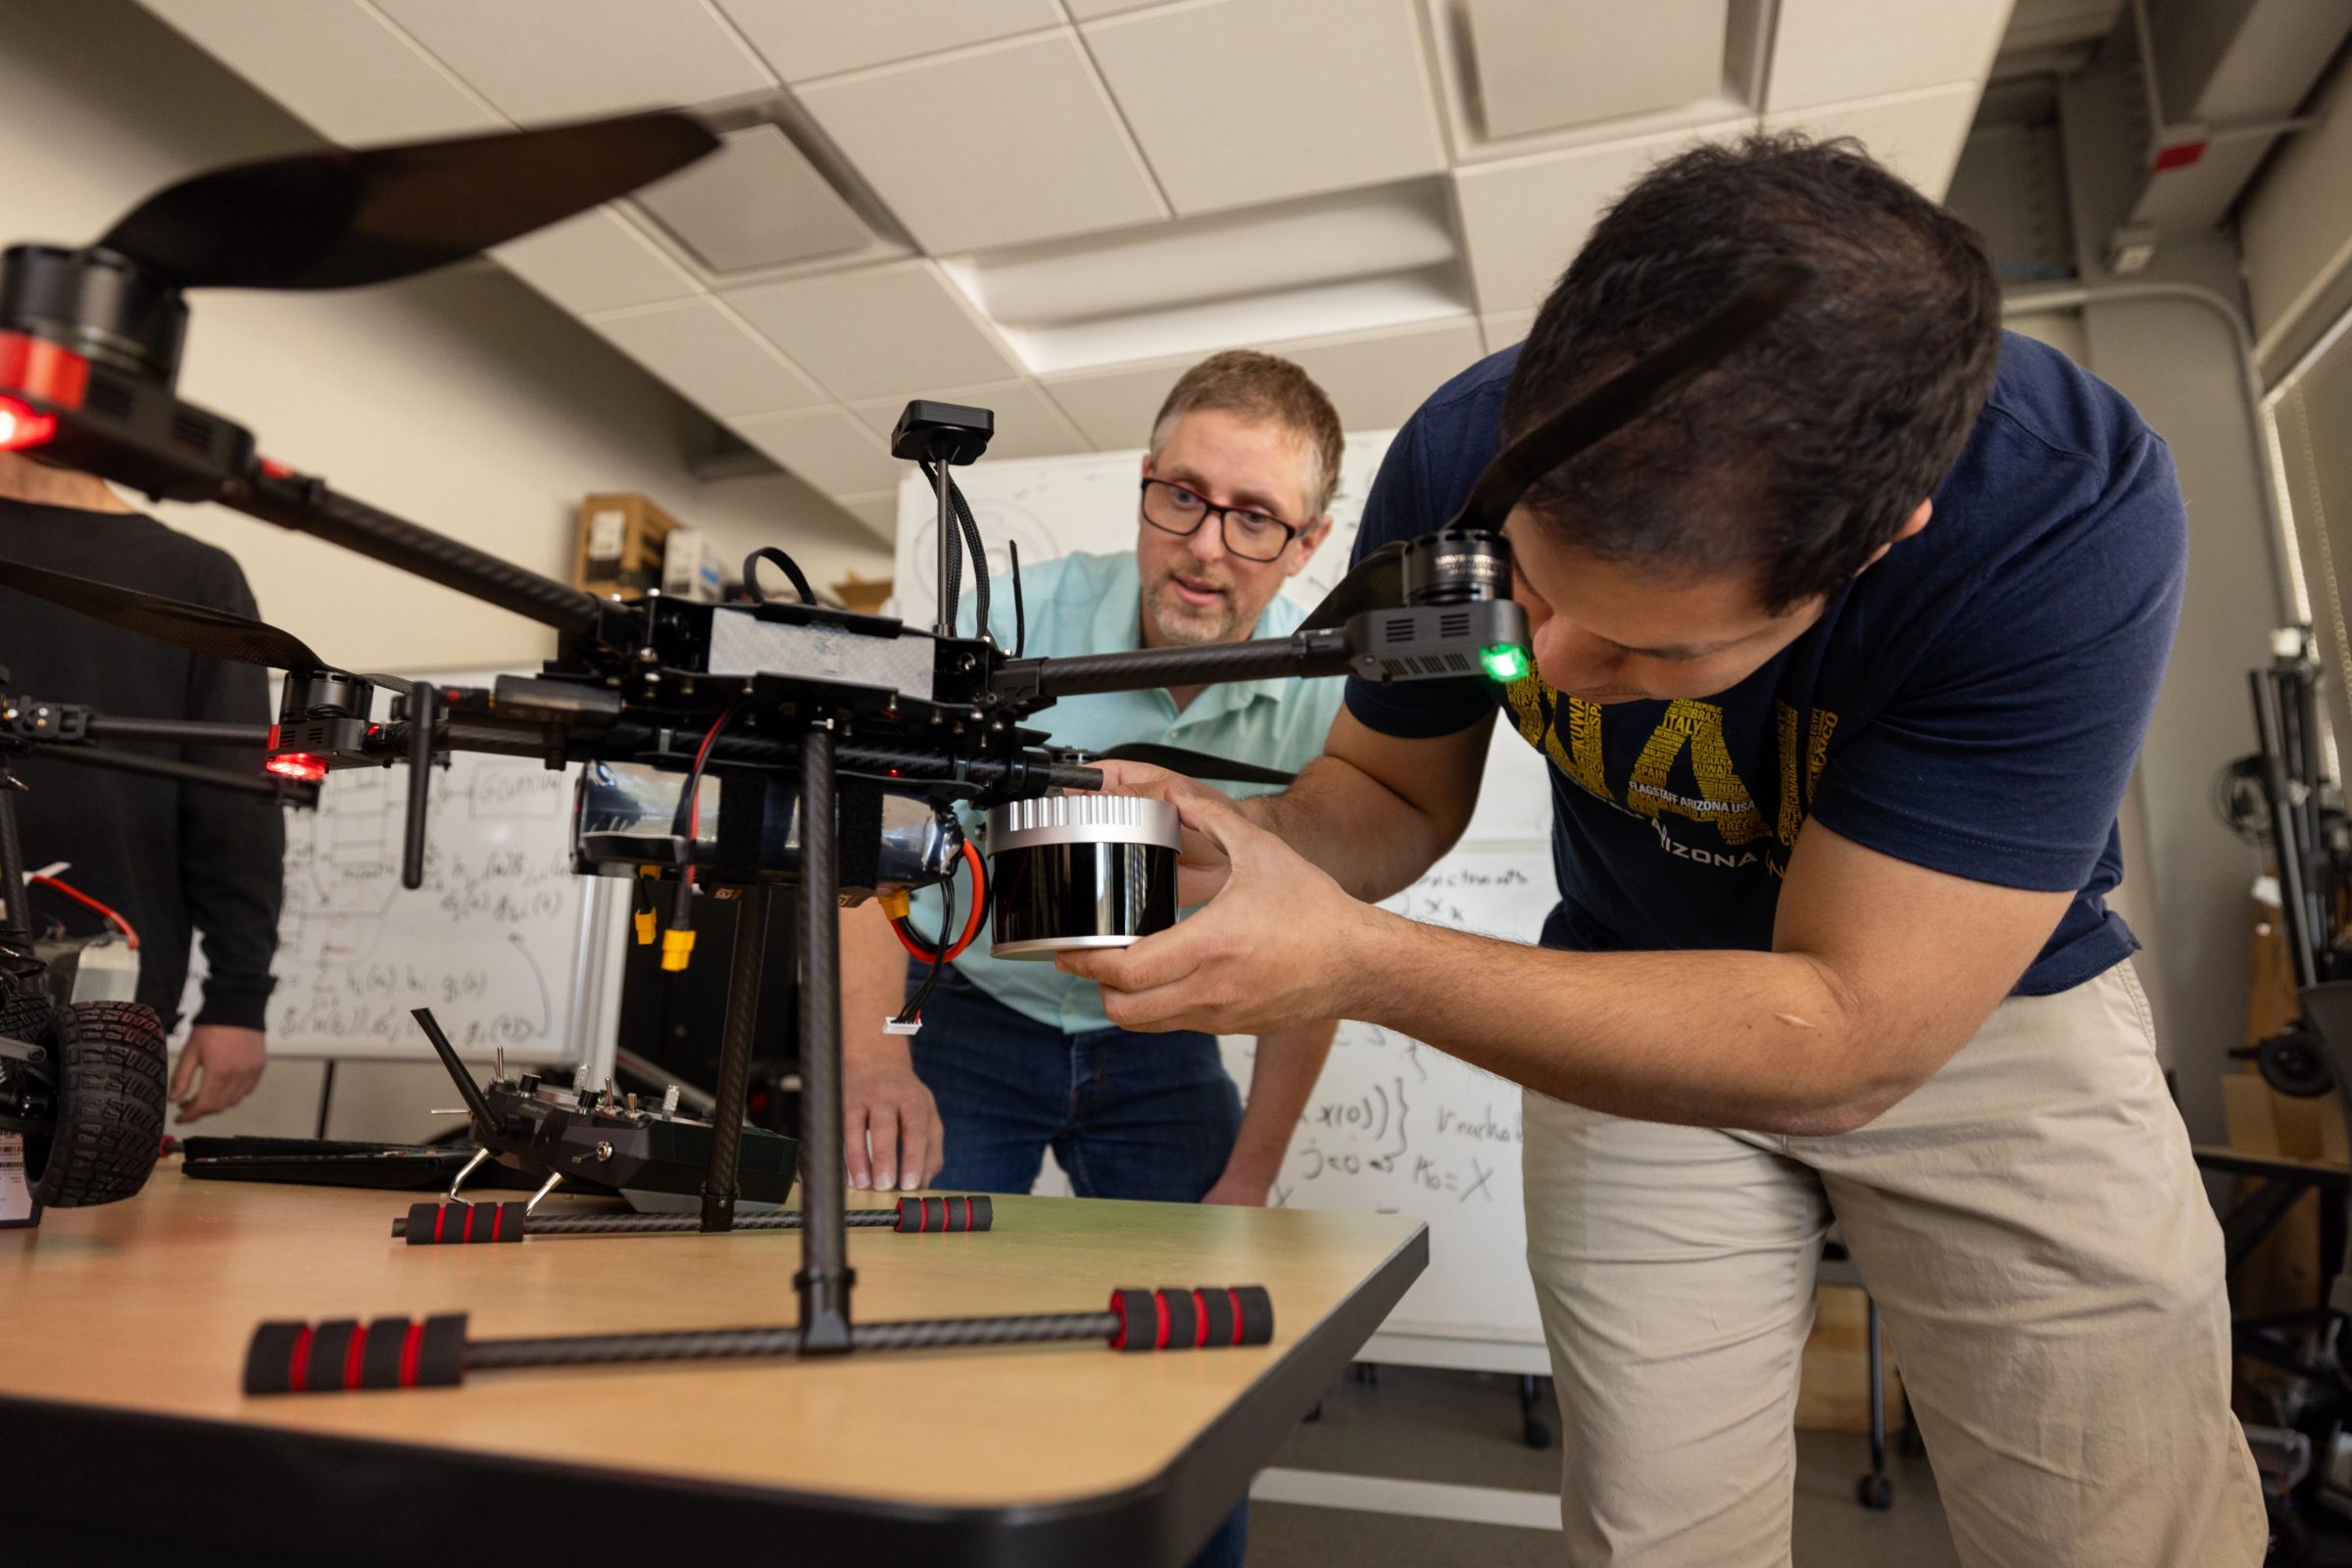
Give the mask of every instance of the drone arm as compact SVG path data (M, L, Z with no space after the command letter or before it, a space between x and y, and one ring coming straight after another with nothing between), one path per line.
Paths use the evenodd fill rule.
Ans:
M188 784L278 800L306 808L317 807L318 784L268 775L242 773L93 746L60 746L43 753L46 759L77 765L143 774Z
M93 713L87 715L80 736L91 742L146 743L265 748L270 741L269 725L191 720L113 718Z
M249 481L230 481L217 499L251 515L317 537L564 632L583 632L598 624L600 602L592 595L331 490L322 480L264 464Z
M999 694L1019 702L1045 702L1087 694L1221 683L1264 678L1314 677L1346 673L1350 666L1348 638L1340 628L1304 629L1289 637L1176 649L1143 649L1122 653L1006 661L993 681Z

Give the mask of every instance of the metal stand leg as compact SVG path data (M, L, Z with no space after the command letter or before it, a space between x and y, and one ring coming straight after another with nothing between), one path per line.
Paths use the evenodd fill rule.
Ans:
M811 728L802 737L800 865L802 898L798 936L800 958L802 1263L795 1281L800 1297L799 1348L802 1353L846 1352L851 1347L850 1298L855 1273L847 1266L838 952L837 791L834 732L828 728Z
M748 1079L758 1013L760 971L765 940L766 889L755 886L743 889L736 903L736 924L730 958L728 995L723 1030L711 1149L702 1188L701 1231L723 1232L732 1229L738 1190L738 1171L743 1123L748 1100Z
M1885 1417L1884 1352L1879 1309L1874 1298L1866 1298L1868 1371L1870 1408L1868 1422L1871 1469L1859 1479L1856 1489L1857 1501L1867 1508L1884 1511L1891 1506L1892 1485L1886 1473L1886 1436Z
M1554 1435L1543 1411L1548 1402L1544 1397L1544 1379L1534 1374L1522 1374L1519 1379L1520 1405L1523 1424L1523 1442L1527 1447L1540 1450L1547 1448L1551 1445Z

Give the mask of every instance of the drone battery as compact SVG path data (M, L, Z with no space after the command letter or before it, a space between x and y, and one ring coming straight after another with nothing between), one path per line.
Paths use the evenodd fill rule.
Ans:
M1122 947L1175 924L1179 831L1176 809L1165 802L1128 797L1078 795L1017 801L993 809L986 818L994 915L992 952L999 957L1048 958L1061 951Z

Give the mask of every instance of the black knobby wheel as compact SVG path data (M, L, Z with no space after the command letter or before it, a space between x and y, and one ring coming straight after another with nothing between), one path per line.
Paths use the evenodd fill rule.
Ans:
M166 1097L166 1052L161 1022L150 1007L126 1002L72 1004L54 1011L47 1042L56 1054L58 1097L55 1130L47 1137L27 1140L27 1165L36 1200L52 1207L89 1206L118 1201L138 1193L155 1164L163 1131Z
M1892 1482L1887 1476L1874 1472L1865 1474L1858 1479L1856 1486L1857 1500L1865 1508L1877 1511L1890 1510L1893 1496Z
M29 1043L39 1043L42 1039L51 1015L51 1000L36 978L21 984L10 981L5 974L0 974L0 1036Z

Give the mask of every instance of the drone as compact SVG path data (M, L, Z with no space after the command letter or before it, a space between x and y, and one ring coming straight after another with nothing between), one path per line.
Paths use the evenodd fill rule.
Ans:
M1507 444L1444 529L1365 556L1289 637L1054 659L1025 655L1016 557L1012 646L991 637L986 544L951 474L983 455L995 430L991 411L917 399L897 421L892 454L920 467L936 494L938 609L929 626L821 606L787 553L768 548L746 560L741 602L600 598L368 505L262 452L250 430L175 395L188 290L219 287L322 290L394 280L464 259L674 172L719 145L695 118L667 111L505 134L296 156L202 173L151 196L91 246L18 245L0 257L0 444L167 500L212 502L335 544L553 628L560 646L541 668L471 690L364 675L264 622L0 560L0 584L189 650L281 670L281 708L266 741L270 773L312 783L352 767L428 766L458 751L526 757L582 769L574 827L575 869L633 879L639 939L659 932L665 968L691 961L696 893L737 901L726 1020L696 1229L735 1229L745 1102L767 898L797 890L801 1064L799 1320L778 1330L467 1343L461 1319L264 1325L245 1367L251 1392L305 1390L304 1364L355 1368L342 1387L379 1386L404 1364L413 1380L456 1382L464 1368L1106 1337L1124 1348L1265 1342L1273 1306L1255 1287L1114 1293L1109 1311L893 1324L854 1322L846 1246L836 907L877 898L934 977L994 908L998 938L1035 947L1127 943L1173 922L1175 842L1163 804L1097 794L1104 774L1032 722L1058 699L1091 693L1342 673L1376 682L1519 679L1531 666L1501 524L1528 487L1758 335L1807 283L1802 268L1774 268L1712 316ZM919 887L953 888L967 870L974 880L962 931L913 932L904 900ZM1215 778L1269 776L1221 760L1160 748L1127 754ZM421 879L428 791L409 791L403 881ZM988 812L986 857L957 825L956 806ZM967 557L981 631L957 630ZM376 1356L395 1328L424 1353ZM792 585L773 597L760 582L764 564Z

